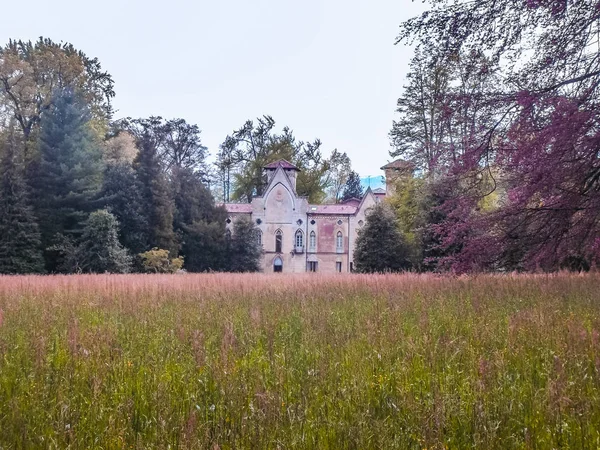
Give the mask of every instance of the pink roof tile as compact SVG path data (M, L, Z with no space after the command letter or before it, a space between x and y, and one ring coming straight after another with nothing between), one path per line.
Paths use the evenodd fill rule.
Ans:
M297 167L288 161L283 159L279 160L271 163L264 166L265 169L278 169L276 168L281 167L284 169L289 169L293 170L300 171Z
M356 213L357 207L352 205L336 204L330 205L309 205L308 212L309 214L313 214L348 215L352 215Z
M229 203L225 204L221 204L217 206L224 206L228 213L244 213L251 214L253 210L252 205L248 203Z

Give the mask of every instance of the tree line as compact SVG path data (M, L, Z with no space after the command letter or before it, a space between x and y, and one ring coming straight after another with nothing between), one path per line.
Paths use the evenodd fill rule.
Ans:
M397 43L412 44L415 49L403 93L398 100L396 118L390 133L392 148L389 156L403 158L414 163L417 176L400 178L390 205L411 266L415 269L459 272L588 270L600 263L600 63L598 48L600 2L507 0L447 1L428 0L429 10L419 16L402 23Z
M114 81L95 58L91 58L69 44L42 38L35 42L11 41L0 49L0 273L155 272L173 272L183 268L189 271L258 271L261 249L253 222L239 220L233 225L233 234L226 231L227 212L216 204L214 198L224 201L249 201L264 190L262 166L276 159L287 158L304 170L298 181L298 192L313 201L339 201L356 195L358 175L353 172L347 155L336 150L326 159L322 154L320 140L309 143L297 141L288 127L276 134L274 120L267 116L248 122L225 139L214 164L207 163L208 149L202 144L200 128L179 118L167 120L160 117L115 119L111 103L114 96ZM353 180L345 190L345 180Z

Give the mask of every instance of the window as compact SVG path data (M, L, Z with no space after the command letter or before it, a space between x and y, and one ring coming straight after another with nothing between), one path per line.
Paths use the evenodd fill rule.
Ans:
M316 272L317 270L317 265L318 265L317 261L309 261L308 264L308 271L311 272Z
M353 272L354 271L353 262L350 262L350 272Z
M341 231L338 231L336 241L336 249L338 253L339 253L343 252L343 236Z
M336 271L340 273L342 272L342 262L338 262L340 261L336 262Z
M273 271L277 273L282 272L283 262L281 258L280 257L276 257L273 264Z
M311 231L310 236L310 242L309 240L310 249L311 251L315 251L316 247L316 233L313 231Z
M295 244L296 248L302 248L303 246L303 234L301 230L297 230L296 234L295 235Z
M275 234L275 250L277 253L281 253L282 251L282 244L283 238L281 230L277 230Z

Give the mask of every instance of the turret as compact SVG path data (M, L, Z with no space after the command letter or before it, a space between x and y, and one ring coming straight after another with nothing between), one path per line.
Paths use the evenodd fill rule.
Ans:
M272 179L278 168L282 168L285 172L290 180L290 181L295 192L296 188L297 173L300 172L300 169L291 163L283 159L270 163L263 167L267 176L267 182L270 183Z
M384 170L386 182L386 195L389 196L395 194L396 185L397 181L402 178L410 178L414 175L415 167L414 163L400 159L398 159L381 167L381 170Z

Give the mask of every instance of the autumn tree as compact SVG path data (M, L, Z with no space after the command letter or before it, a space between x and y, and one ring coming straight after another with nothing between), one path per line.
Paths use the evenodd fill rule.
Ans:
M445 208L450 219L439 225L440 238L446 247L460 245L460 251L452 260L452 269L457 271L508 268L555 270L561 267L565 259L584 259L591 263L598 260L600 227L597 218L600 207L600 160L598 156L600 115L598 105L600 78L600 61L597 56L596 42L599 31L598 12L599 2L562 1L486 0L475 2L455 0L448 2L431 1L431 11L402 24L399 41L413 43L422 54L438 55L442 62L450 62L458 55L481 55L495 72L493 89L473 89L454 99L464 106L483 98L487 107L494 110L494 121L476 120L473 134L467 134L461 154L452 162L450 172L457 187ZM481 211L482 199L496 191L500 185L505 193L503 200L494 211ZM448 112L452 119L461 117L461 110L452 107ZM457 215L461 215L461 226L456 226Z
M0 100L22 131L24 138L26 159L32 158L31 151L35 149L36 135L44 113L50 110L57 91L69 89L77 93L89 107L90 117L90 125L95 128L98 135L102 135L112 114L111 100L114 96L114 83L112 77L103 70L98 59L89 57L69 43L57 43L47 38L39 38L36 42L13 40L0 49Z

